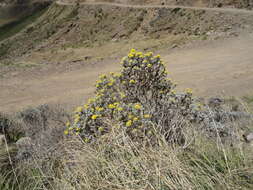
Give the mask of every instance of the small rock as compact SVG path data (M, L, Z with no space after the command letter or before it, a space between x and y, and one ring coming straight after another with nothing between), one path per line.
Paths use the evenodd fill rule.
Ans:
M93 57L91 56L86 56L85 55L84 60L89 60Z
M253 141L253 133L246 133L248 134L244 134L243 137L246 142L249 143Z
M26 148L31 146L32 145L32 141L30 137L24 137L20 139L16 142L17 147L20 149Z
M5 143L5 136L4 135L0 135L0 146L3 146Z
M213 107L220 106L223 102L223 100L219 98L215 97L217 98L210 98L208 101L208 105L211 106L215 106Z
M172 47L173 49L178 47L178 45L177 44L173 44Z
M115 42L119 41L118 40L117 38L114 38L110 41Z

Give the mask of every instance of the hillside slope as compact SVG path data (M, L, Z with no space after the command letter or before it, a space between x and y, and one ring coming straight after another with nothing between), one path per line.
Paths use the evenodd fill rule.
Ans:
M54 4L34 23L15 36L0 43L0 60L21 56L35 50L39 51L57 48L62 48L76 46L98 46L112 40L127 39L132 39L136 38L141 39L159 37L169 35L179 35L203 37L204 36L217 36L236 35L242 31L251 31L253 27L253 12L221 9L193 8L153 6L128 6L117 4L81 4L78 6L71 4Z

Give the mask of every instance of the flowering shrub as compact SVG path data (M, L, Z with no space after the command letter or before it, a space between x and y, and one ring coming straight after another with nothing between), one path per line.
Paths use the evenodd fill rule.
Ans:
M79 135L86 142L90 142L102 135L109 132L113 127L111 123L114 122L121 128L133 139L140 140L154 138L157 131L161 132L169 141L174 140L177 135L181 133L181 129L175 127L172 121L175 119L180 122L180 117L189 121L196 120L195 113L201 107L194 102L192 95L192 90L188 89L183 93L176 93L175 89L176 85L168 78L168 74L162 60L159 55L154 56L152 52L145 54L132 49L128 55L122 59L123 68L121 73L111 73L108 75L101 75L96 85L96 94L94 98L89 99L88 103L82 106L76 108L73 123L68 122L65 132L66 136L68 133Z

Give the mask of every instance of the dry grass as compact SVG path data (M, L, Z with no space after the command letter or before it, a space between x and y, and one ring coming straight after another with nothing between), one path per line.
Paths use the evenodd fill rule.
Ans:
M179 189L183 190L196 189L253 189L253 170L252 149L251 152L243 146L238 145L233 147L223 144L219 140L206 138L198 131L190 129L187 133L189 138L185 147L168 144L161 136L159 146L153 147L143 146L132 141L121 131L116 130L100 139L96 144L87 144L76 138L70 138L61 142L62 146L55 151L61 154L64 152L63 156L57 158L54 156L49 159L41 158L35 156L28 162L22 162L22 168L19 164L15 171L18 177L18 182L9 179L14 179L13 176L8 178L1 177L1 181L0 185L1 189L64 189L68 190L72 189L109 190L174 190ZM11 173L11 169L6 171ZM23 175L21 177L20 170Z
M83 144L79 141L69 141L64 145L70 156L61 160L62 168L56 168L61 171L47 171L47 173L39 173L45 177L49 173L54 175L45 179L49 182L45 189L91 189L116 190L120 189L124 190L137 189L153 190L178 189L249 189L253 187L252 159L247 158L248 154L240 150L225 146L200 137L196 139L195 143L186 149L179 147L173 147L162 141L159 147L154 148L143 147L133 142L122 134L114 134L109 137L101 140L97 146L92 146Z

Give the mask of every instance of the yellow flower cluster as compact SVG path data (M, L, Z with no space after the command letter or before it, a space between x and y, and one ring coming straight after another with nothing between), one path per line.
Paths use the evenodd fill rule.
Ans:
M134 107L134 108L138 110L142 108L143 107L139 104L135 104Z
M128 120L126 123L126 127L128 127L132 126L132 120Z
M186 93L191 94L193 93L193 90L189 88L188 87L185 91Z
M150 118L152 117L148 114L145 114L144 117L146 119Z
M80 106L76 108L75 112L78 113L83 111L83 107L80 107Z
M135 84L136 82L136 81L132 79L128 82L131 84Z
M92 120L96 120L100 115L92 115L91 118Z

